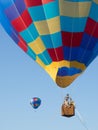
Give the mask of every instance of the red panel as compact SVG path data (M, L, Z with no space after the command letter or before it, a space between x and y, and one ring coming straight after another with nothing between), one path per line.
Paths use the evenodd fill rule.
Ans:
M27 52L28 48L26 43L21 36L19 36L19 40L18 45L23 51Z
M92 19L88 18L85 30L85 32L92 36L96 37L97 39L98 37L98 22L97 22Z
M25 3L27 7L37 6L49 3L49 2L53 2L55 0L25 0Z
M64 60L63 47L58 47L60 48L57 48L53 49L55 48L49 49L47 49L49 54L50 54L50 58L51 57L53 61L59 61Z
M20 32L26 29L32 22L32 20L27 10L25 10L20 16L11 22L13 26L16 30L16 31Z
M76 32L72 33L68 32L62 32L62 41L64 46L72 47L76 47L80 45L83 34L83 32L74 33Z

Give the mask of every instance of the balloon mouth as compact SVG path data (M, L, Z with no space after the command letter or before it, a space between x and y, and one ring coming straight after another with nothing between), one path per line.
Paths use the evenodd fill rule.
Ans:
M80 74L76 74L72 76L57 76L56 78L56 82L59 87L64 88L68 87Z
M82 70L77 68L71 67L72 68L63 67L61 68L59 68L57 74L56 78L56 82L58 86L64 88L68 86L81 74Z

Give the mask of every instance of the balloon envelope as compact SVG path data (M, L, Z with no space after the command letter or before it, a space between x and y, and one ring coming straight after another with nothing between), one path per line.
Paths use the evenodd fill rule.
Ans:
M41 104L41 99L37 97L33 97L30 102L31 106L35 109L37 109Z
M19 47L24 51L43 68L60 87L66 87L72 83L88 66L95 58L98 54L98 0L0 0L0 21L2 26L3 26L6 31Z

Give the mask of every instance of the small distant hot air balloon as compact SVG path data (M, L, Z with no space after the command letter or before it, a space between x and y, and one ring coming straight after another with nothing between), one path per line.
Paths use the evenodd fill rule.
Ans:
M41 99L37 97L33 97L30 102L31 106L35 109L37 109L41 104Z

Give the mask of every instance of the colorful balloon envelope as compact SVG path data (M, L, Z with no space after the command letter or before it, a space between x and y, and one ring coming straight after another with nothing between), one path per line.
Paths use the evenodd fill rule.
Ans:
M25 52L43 68L60 87L66 87L72 83L89 65L97 56L98 54L98 0L0 0L0 20L1 24L5 30L9 35L21 49Z
M33 97L30 102L31 106L35 109L37 109L41 104L41 99L37 97Z

